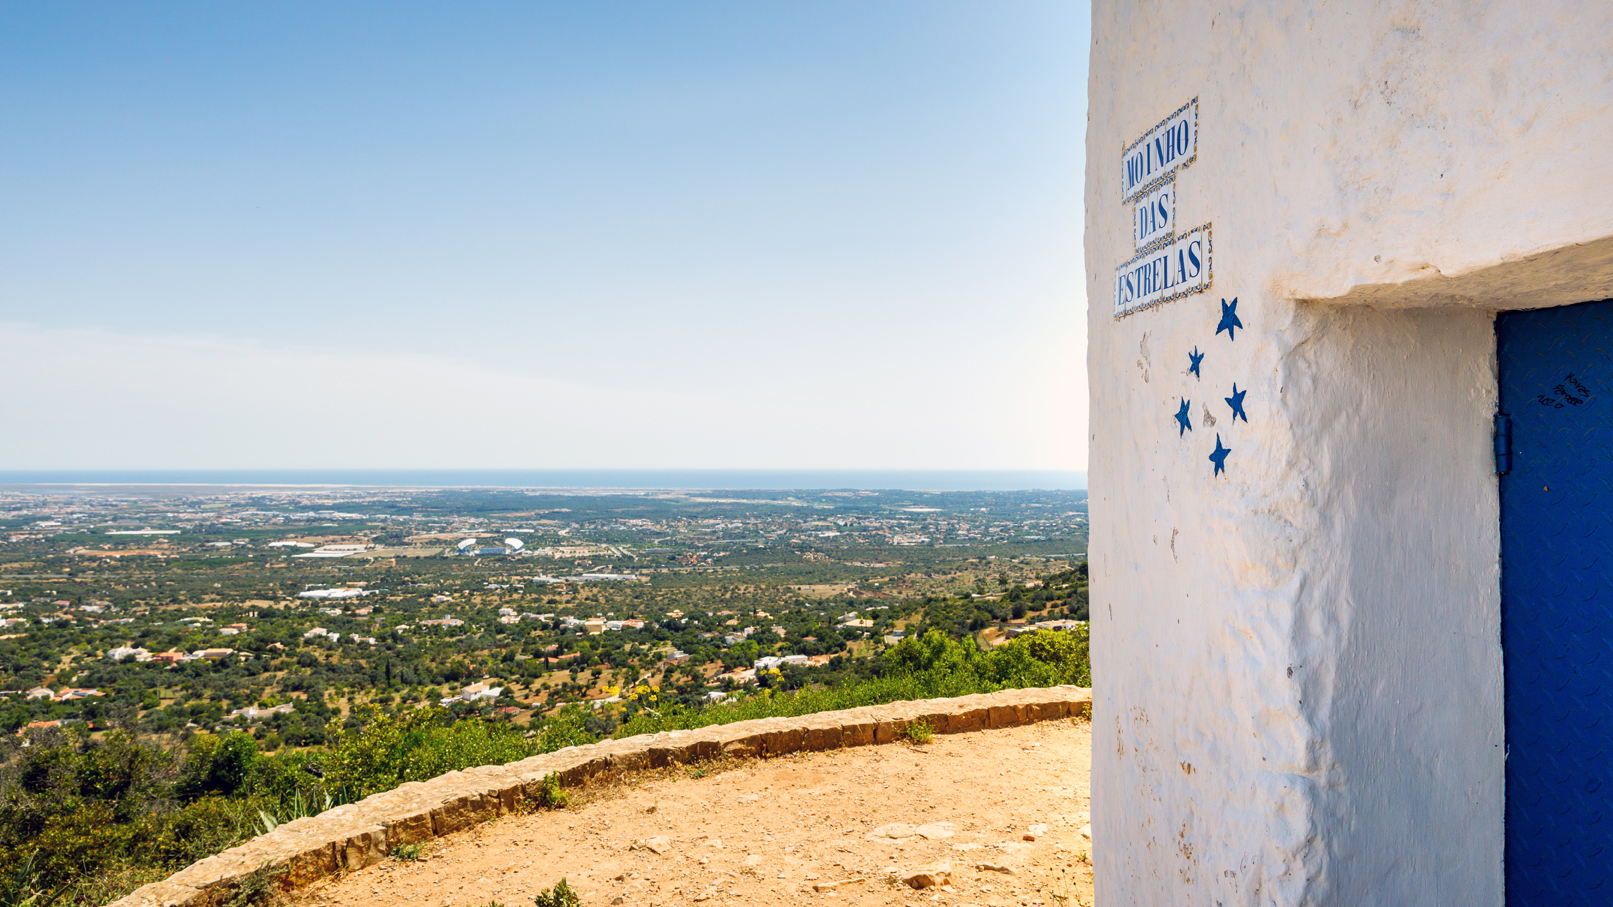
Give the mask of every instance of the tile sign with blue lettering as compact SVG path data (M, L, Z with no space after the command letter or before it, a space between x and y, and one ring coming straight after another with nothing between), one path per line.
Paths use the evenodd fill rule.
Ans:
M1192 164L1196 159L1198 132L1198 105L1195 97L1183 105L1125 149L1122 164L1122 202L1127 202L1151 188L1155 182Z
M1118 318L1134 312L1207 290L1211 284L1211 226L1206 224L1172 237L1170 242L1155 244L1117 268L1115 280L1114 316Z
M1172 233L1175 227L1175 184L1173 175L1140 197L1134 206L1133 219L1133 229L1134 249L1140 251L1157 240Z
M1196 160L1198 136L1198 98L1188 101L1126 148L1122 155L1122 203L1132 203L1132 230L1135 255L1116 269L1114 317L1119 317L1210 289L1211 282L1211 226L1207 223L1184 232L1177 232L1177 174Z

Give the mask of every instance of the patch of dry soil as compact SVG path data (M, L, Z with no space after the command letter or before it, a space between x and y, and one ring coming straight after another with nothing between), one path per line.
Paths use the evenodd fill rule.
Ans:
M1090 724L1080 719L945 736L923 747L895 744L739 762L697 778L697 767L593 793L577 809L506 817L432 844L420 862L389 861L307 889L295 898L302 907L376 907L408 903L445 907L477 907L493 902L519 907L563 877L580 893L584 906L778 905L820 900L827 905L977 905L1071 907L1093 904L1089 832ZM917 891L899 880L940 864L950 864L950 884Z

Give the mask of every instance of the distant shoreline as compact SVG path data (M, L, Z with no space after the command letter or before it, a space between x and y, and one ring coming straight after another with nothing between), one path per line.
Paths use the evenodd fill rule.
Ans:
M613 491L694 490L761 491L820 490L991 491L1086 490L1086 471L1028 470L538 470L352 470L341 469L265 470L0 470L0 490L16 491L184 488L256 489L356 489L397 488L579 490Z

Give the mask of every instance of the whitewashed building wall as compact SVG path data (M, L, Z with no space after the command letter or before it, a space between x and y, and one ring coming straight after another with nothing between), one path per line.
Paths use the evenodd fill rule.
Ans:
M1496 397L1494 311L1613 298L1613 5L1601 0L1343 3L1094 2L1086 202L1091 397L1092 631L1095 688L1093 810L1098 900L1105 905L1501 905L1504 728L1499 631L1498 502L1491 447ZM1126 151L1143 137L1162 138L1135 175L1173 181L1127 185Z

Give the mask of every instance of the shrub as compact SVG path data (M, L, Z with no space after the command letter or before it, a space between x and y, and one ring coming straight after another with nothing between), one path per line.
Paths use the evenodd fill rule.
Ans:
M362 709L332 743L312 750L264 755L249 733L198 734L183 749L170 749L114 731L99 743L77 730L31 731L26 741L0 753L0 907L33 899L36 907L59 893L63 903L102 903L279 824L412 781L478 765L500 764L596 740L609 724L588 724L593 711L575 703L536 723L527 738L519 727L430 707L390 715ZM949 697L1014 687L1091 683L1087 630L1030 633L985 652L969 636L958 640L934 629L905 639L860 675L848 673L839 685L765 690L715 706L663 695L653 704L635 703L614 733L616 737L934 697ZM544 809L568 808L572 799L552 774L539 787L537 804ZM576 894L564 881L543 894L552 906L575 907ZM905 738L922 744L934 731L916 722L904 730ZM323 698L310 694L308 712L323 706Z
M541 784L537 801L540 808L549 809L567 809L571 804L571 796L562 789L559 775L555 773L550 773L543 778Z
M982 668L983 675L1002 688L1015 688L1069 684L1091 687L1088 628L1084 625L1072 630L1059 632L1045 631L1021 636L987 653Z
M176 791L181 797L194 798L209 794L232 795L248 786L258 759L257 741L248 733L237 731L222 735L198 734L192 740Z
M129 853L140 829L139 825L114 822L113 810L106 803L84 803L79 809L53 816L31 842L36 846L34 868L43 885L55 887L80 875L94 874L106 866L117 863Z
M587 733L586 722L592 711L575 702L565 706L545 722L532 741L534 752L539 753L553 752L566 747L594 742L597 738Z
M564 877L556 885L539 893L534 899L535 907L581 907L581 900L577 893L569 886Z
M248 802L209 796L150 818L144 824L139 859L144 862L178 868L227 848L256 834L255 813Z
M359 799L372 793L389 790L405 782L427 780L450 771L482 765L510 763L533 754L533 745L521 736L520 730L502 722L488 722L472 717L455 721L444 709L424 708L386 715L369 708L362 711L360 727L344 733L324 762L325 784L339 793L342 802Z
M927 744L933 739L933 729L926 721L918 720L908 723L902 730L902 737L912 743L920 745Z

